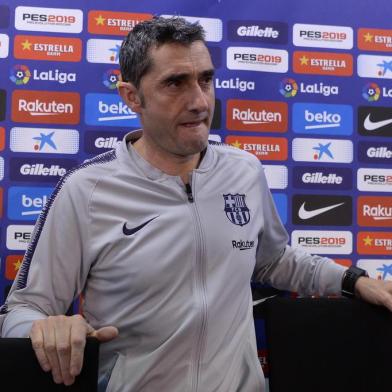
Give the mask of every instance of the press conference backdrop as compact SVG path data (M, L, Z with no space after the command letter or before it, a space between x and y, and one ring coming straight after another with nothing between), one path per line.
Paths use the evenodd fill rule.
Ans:
M71 167L95 155L110 150L125 133L140 127L138 117L123 104L116 92L119 46L124 35L138 23L157 14L183 16L191 21L199 21L206 29L206 38L216 70L216 109L210 139L224 142L254 154L262 163L281 218L291 237L291 243L312 252L328 256L345 265L356 264L367 269L374 278L391 280L392 268L392 80L392 9L389 0L324 0L185 1L181 0L152 1L56 0L0 0L0 97L1 295L3 299L20 265L36 219L56 183ZM260 360L264 362L262 327L258 325Z

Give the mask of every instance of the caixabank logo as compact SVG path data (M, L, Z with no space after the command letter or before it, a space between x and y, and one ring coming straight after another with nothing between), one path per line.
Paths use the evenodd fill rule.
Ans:
M368 142L360 141L358 145L358 159L360 162L373 163L388 164L392 163L392 142Z
M88 14L88 32L92 34L115 35L126 35L130 31L138 24L146 20L152 19L152 14L144 13L137 13L119 12L99 10L91 10Z
M70 83L75 83L77 80L77 76L75 72L65 72L58 69L51 69L47 68L43 69L36 67L30 69L29 67L23 64L15 64L10 70L9 79L18 86L22 86L27 84L31 81L36 81L42 84L42 82L58 83L58 84L62 85Z
M54 188L40 187L10 187L8 191L8 218L12 220L16 220L35 221L41 212L42 209L47 202Z
M295 188L310 189L333 190L351 190L353 186L353 177L352 170L348 168L332 167L328 168L320 167L297 167L299 166L293 168L293 185Z
M87 42L87 50L86 57L87 61L91 63L114 64L118 64L119 60L119 56L122 40L98 39L89 39Z
M115 148L118 142L120 142L127 131L87 131L84 135L84 149L86 153L92 154L96 155L107 151Z
M371 278L375 279L380 280L392 281L392 259L360 259L356 262L358 267L366 270Z
M286 189L288 184L288 170L287 166L279 165L271 165L263 164L264 171L267 181L269 189Z
M17 30L51 32L72 33L81 33L83 29L83 12L78 9L46 8L38 7L32 7L18 6L15 10L15 27Z
M9 36L5 34L0 34L0 59L5 58L7 58L9 54Z
M385 255L390 256L392 253L392 232L368 232L359 232L357 236L357 250L358 254L373 255Z
M374 168L360 168L357 172L357 186L358 190L362 191L375 192L392 192L392 169Z
M310 253L321 254L328 254L326 255L334 254L338 255L343 254L347 255L352 253L353 247L353 242L352 233L349 231L335 231L307 230L294 230L291 235L291 244L295 247L300 247Z
M82 48L82 41L78 38L53 37L45 36L15 35L14 44L14 57L18 59L41 60L64 62L78 62L81 60Z
M350 226L352 223L352 198L349 196L323 195L304 195L298 194L293 196L292 205L292 222L296 225L323 226Z
M392 137L392 107L368 106L360 106L358 109L358 130L359 134L363 136L376 137L380 136L385 137Z
M357 68L358 76L365 78L371 78L392 79L392 57L390 56L368 55L362 54L358 56L357 63Z
M287 44L288 38L288 24L281 22L275 22L256 20L233 20L228 22L228 28L229 40L233 41L278 44L282 45Z
M140 121L138 115L131 110L121 99L117 94L104 94L88 93L85 98L85 107L90 108L85 113L85 121L87 125L133 127L140 127Z
M263 161L283 161L287 160L288 156L288 142L286 138L246 136L238 136L230 135L226 137L225 142L235 147L243 150L253 154L259 159Z
M288 105L284 102L245 100L229 99L227 102L227 108L226 112L227 116L227 129L231 130L263 132L287 132L288 116Z
M392 197L388 196L359 196L357 203L357 209L358 223L360 226L381 227L392 227Z
M25 90L14 90L12 96L12 121L19 122L53 124L78 124L80 119L80 97L78 93L70 92L43 91Z
M365 51L392 52L392 30L381 29L363 28L359 28L358 31L358 48Z
M4 121L5 120L6 112L6 90L0 89L0 121Z
M76 160L45 158L10 158L10 179L13 181L26 181L49 182L56 183L65 175L67 171L76 166L78 162Z
M79 131L72 129L35 128L17 127L11 128L10 137L10 150L14 152L45 154L77 154L79 150Z
M352 106L348 105L340 105L308 103L294 103L293 108L293 121L292 126L295 133L330 135L351 135L353 131L353 113Z

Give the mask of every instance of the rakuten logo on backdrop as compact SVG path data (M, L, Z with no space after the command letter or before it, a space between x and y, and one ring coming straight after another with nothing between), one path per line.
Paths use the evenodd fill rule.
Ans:
M37 31L48 32L75 33L81 33L83 28L83 12L78 9L45 8L37 7L32 7L18 6L15 10L15 28L18 30Z
M353 49L353 30L351 27L322 25L304 24L294 24L293 29L293 42L295 46L324 48L347 49Z
M243 70L265 72L287 73L288 69L288 51L283 50L263 48L245 47L229 47L227 50L227 68L233 70Z
M392 197L376 196L359 196L358 199L357 216L358 214L358 224L361 226L388 227L392 227Z
M261 132L259 131L272 132L277 132L281 133L287 131L288 108L286 102L259 101L247 100L239 100L231 99L227 101L227 128L231 130L252 131Z
M229 36L229 40L235 41L281 44L287 44L288 36L288 26L286 23L278 22L273 22L254 20L235 20L233 21L229 21L228 26Z
M12 97L12 121L16 122L62 124L78 124L80 116L80 97L78 93L68 92L41 91L25 90L14 90Z

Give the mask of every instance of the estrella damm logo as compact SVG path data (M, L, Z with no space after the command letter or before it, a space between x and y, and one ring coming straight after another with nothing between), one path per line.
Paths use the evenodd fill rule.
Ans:
M24 85L28 83L31 77L31 73L28 67L24 65L16 64L10 71L10 80L17 85Z
M224 210L228 219L235 225L243 226L250 222L250 212L245 202L246 194L236 194L224 194L223 196L225 205Z

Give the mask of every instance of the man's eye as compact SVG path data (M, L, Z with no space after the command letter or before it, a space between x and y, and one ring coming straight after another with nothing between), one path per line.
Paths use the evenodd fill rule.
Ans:
M181 81L177 80L172 80L174 81L169 81L167 85L170 87L179 87L181 85Z

